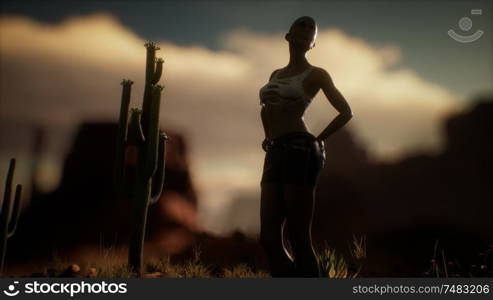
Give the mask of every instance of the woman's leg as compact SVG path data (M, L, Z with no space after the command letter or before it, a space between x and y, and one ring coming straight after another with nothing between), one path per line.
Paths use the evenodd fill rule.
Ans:
M295 257L295 261L296 277L321 277L321 273L318 261L312 245L311 232L311 228L314 204L314 187L293 184L284 184L284 199L287 206L287 228L291 246Z
M278 183L263 183L261 186L261 226L260 241L267 255L269 265L272 277L292 277L294 273L294 264L292 258L289 257L283 247L282 238L282 226L286 216L286 207L284 203L282 185Z

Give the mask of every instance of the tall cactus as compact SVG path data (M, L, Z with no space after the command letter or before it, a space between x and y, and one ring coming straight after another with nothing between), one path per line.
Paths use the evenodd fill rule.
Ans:
M12 185L14 174L16 161L13 157L10 161L6 182L4 193L4 197L0 213L0 256L0 273L2 273L3 269L6 252L7 244L7 240L14 235L16 229L20 211L20 206L22 187L19 183L16 187L15 194L13 202L13 208L12 210L12 200L11 195L12 189Z
M128 263L130 271L140 274L142 267L146 222L149 205L156 203L159 199L164 185L164 179L166 144L167 135L159 130L159 116L162 86L157 84L161 76L163 60L159 57L156 61L155 52L160 49L152 42L147 42L145 46L147 50L145 85L142 109L132 109L129 122L128 117L132 80L122 80L123 90L122 94L116 158L116 178L117 190L128 195L132 201L132 209L131 232L128 259ZM125 172L125 150L128 145L138 148L138 159L134 177L130 189L125 183L129 181Z

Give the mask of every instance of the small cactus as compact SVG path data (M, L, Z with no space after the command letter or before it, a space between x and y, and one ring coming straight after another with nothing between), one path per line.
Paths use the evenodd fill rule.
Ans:
M130 197L132 201L132 216L128 263L130 271L140 274L142 270L144 240L147 214L149 205L156 203L159 199L164 185L164 179L166 144L167 137L165 133L159 131L159 117L161 98L163 87L157 84L161 76L163 60L155 58L155 51L159 49L154 43L150 42L144 44L147 50L144 97L142 109L131 109L130 121L128 120L130 97L132 81L128 80L122 80L123 90L122 94L116 160L116 186L118 191ZM125 175L125 150L127 145L132 145L138 149L138 159L133 181L129 187L124 183L131 181Z
M13 202L11 196L13 177L14 177L15 165L16 161L13 157L10 161L6 182L4 193L4 199L1 207L0 216L0 256L1 254L0 263L0 273L2 273L3 269L6 252L7 244L7 240L14 235L16 229L20 211L20 206L22 187L19 183L16 187L14 198ZM13 203L13 209L11 209L12 205L12 201Z

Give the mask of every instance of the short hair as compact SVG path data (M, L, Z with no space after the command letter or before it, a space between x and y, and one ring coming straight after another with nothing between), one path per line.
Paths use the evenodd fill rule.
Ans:
M313 22L315 26L316 32L317 30L317 26L316 22L312 17L308 16L302 16L298 18L291 24L289 31L290 33L291 31L295 25L296 24L298 23L300 19L302 19L306 18L312 21L313 21Z

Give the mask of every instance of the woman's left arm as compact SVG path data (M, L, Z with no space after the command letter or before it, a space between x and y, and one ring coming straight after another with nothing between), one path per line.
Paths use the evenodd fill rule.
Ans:
M347 123L351 119L353 115L350 107L343 95L339 91L335 86L328 72L320 68L320 74L319 79L321 88L328 100L332 105L340 114L330 122L328 126L321 132L317 138L317 140L322 141L326 139Z

